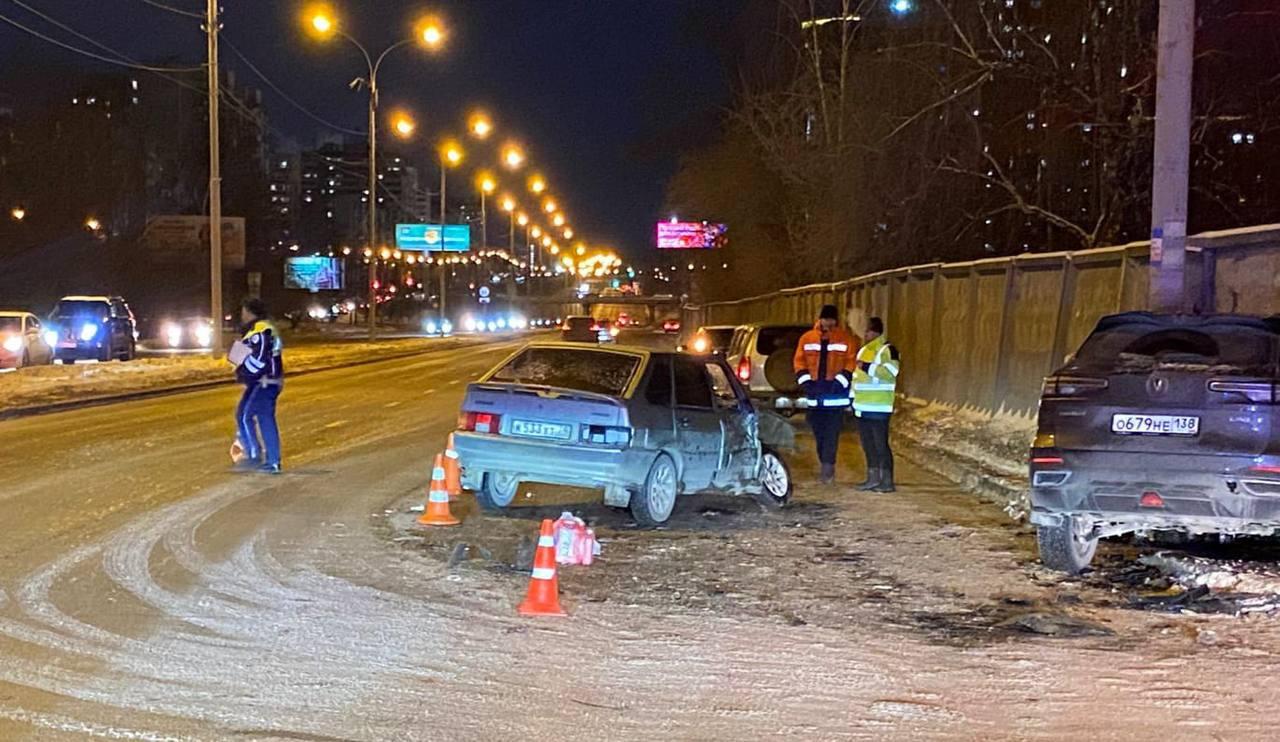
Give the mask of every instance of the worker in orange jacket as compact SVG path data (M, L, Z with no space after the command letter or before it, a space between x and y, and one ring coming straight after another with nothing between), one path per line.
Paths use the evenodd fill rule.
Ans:
M846 410L850 407L852 378L857 367L856 356L861 340L839 325L838 309L832 305L824 305L814 328L802 335L796 349L794 360L796 379L803 391L808 421L815 437L818 457L821 465L821 481L828 484L834 481L838 445Z

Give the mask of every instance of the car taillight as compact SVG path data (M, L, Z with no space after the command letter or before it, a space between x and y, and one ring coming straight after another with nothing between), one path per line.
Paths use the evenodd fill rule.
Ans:
M601 330L601 326L597 323L593 323L590 330L598 332Z
M631 428L620 426L588 425L581 425L580 430L580 440L585 443L607 445L626 446L630 444L632 433Z
M500 416L491 413L471 412L464 412L459 414L458 427L462 431L495 434L499 432Z
M1275 382L1267 381L1249 381L1211 380L1207 386L1210 392L1239 395L1244 397L1251 402L1263 404L1276 404L1280 399L1280 393Z
M1109 381L1104 378L1073 376L1054 376L1045 378L1042 389L1042 394L1050 396L1081 396L1104 390L1108 387Z
M737 368L737 375L740 380L744 382L750 382L752 370L750 358L745 356L739 360Z

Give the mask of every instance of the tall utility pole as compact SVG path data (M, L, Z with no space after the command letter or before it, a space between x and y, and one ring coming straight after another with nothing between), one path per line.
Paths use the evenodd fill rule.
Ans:
M1153 312L1178 312L1186 310L1185 272L1186 236L1194 40L1195 0L1160 0L1158 32L1158 61L1152 202L1152 232L1149 280L1149 306Z
M445 232L447 221L447 158L442 155L441 160L440 214L441 238L440 251L438 260L440 272L439 319L442 326L446 316L447 269L445 259Z
M377 168L376 164L377 150L377 113L378 101L377 70L371 63L369 76L367 81L369 86L368 135L368 157L369 161L368 180L368 247L370 254L368 285L368 323L369 339L375 339L377 334L377 294L376 290L377 276L377 261L379 257L377 242Z
M218 43L219 25L217 0L207 0L207 11L206 15L209 128L209 172L210 314L212 322L211 351L214 356L220 355L223 346L222 249L222 221L219 126L219 76Z

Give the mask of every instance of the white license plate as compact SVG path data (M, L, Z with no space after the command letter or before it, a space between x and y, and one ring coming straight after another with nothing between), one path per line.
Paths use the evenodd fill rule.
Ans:
M512 420L511 431L512 435L549 439L570 439L572 431L572 426L568 424L518 420Z
M1198 435L1200 418L1195 416L1131 414L1114 414L1112 418L1112 433L1124 435L1154 435L1193 436Z

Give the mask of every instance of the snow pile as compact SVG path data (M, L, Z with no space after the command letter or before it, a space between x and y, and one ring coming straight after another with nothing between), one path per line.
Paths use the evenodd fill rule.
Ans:
M1015 520L1024 520L1029 510L1027 474L1027 453L1035 432L1036 420L1034 412L1001 410L994 412L917 399L904 400L895 419L894 433L910 441L911 446L901 452L920 466L950 479L997 503Z
M159 358L144 358L129 362L87 363L31 367L0 375L0 413L53 404L153 391L231 380L234 372L226 361L199 355L179 355ZM291 345L286 338L286 365L289 372L316 370L377 358L452 347L468 341L458 339L399 338L380 341L342 341L314 342Z

